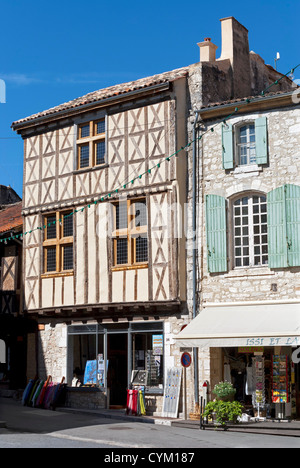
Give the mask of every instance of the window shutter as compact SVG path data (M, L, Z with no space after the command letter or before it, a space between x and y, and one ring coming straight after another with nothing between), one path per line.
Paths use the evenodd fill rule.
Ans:
M208 269L210 273L227 272L227 245L226 212L226 201L223 197L215 195L206 195L206 225L207 247Z
M300 266L300 187L295 185L285 185L286 207L287 237L287 252L288 266L293 267Z
M288 265L287 261L286 226L285 194L285 187L283 186L272 191L267 194L268 220L268 263L270 268L274 268L287 267Z
M300 266L300 187L292 184L287 184L274 190L268 194L268 233L269 255L269 264L270 268L291 267Z
M255 120L255 130L256 152L256 161L258 165L265 164L269 163L268 162L268 150L267 127L267 119L266 117L262 117Z
M222 124L222 144L223 164L223 168L226 169L233 169L234 165L234 161L233 140L233 126L230 124L226 125Z

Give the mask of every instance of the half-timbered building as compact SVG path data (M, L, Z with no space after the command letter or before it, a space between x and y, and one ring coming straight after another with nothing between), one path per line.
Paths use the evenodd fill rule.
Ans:
M52 375L53 380L59 380L65 375L70 386L73 380L84 382L87 362L98 359L105 362L96 377L96 383L109 393L109 405L124 405L133 370L148 371L146 386L147 410L157 411L162 409L165 369L180 365L180 353L172 338L191 317L191 288L187 283L190 267L186 265L186 237L194 237L184 229L189 213L184 209L191 189L192 168L187 157L192 151L191 129L195 118L194 112L200 104L240 96L260 88L258 77L268 84L271 72L256 54L249 54L247 30L231 17L223 21L223 39L227 41L220 59L216 60L215 47L209 39L201 43L201 62L193 65L132 82L103 89L13 123L13 128L24 138L24 191L23 195L25 310L38 321L38 353L32 351L31 362L35 363L41 376ZM228 55L230 39L234 56ZM248 64L244 71L239 60ZM187 376L192 381L192 367Z

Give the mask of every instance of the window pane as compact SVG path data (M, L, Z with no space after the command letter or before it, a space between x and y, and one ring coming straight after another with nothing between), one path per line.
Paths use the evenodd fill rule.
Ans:
M105 133L105 120L100 120L102 121L97 122L96 127L96 132L97 134L101 134Z
M89 145L87 144L88 145L83 145L79 147L79 155L80 159L79 160L80 164L80 168L90 167L89 166Z
M55 239L56 237L56 216L50 216L46 218L45 223L47 224L46 235L46 239Z
M80 138L85 138L90 136L90 127L88 123L87 125L81 126L80 129Z
M96 143L96 165L104 164L105 162L105 141L101 141L101 142Z
M146 226L147 224L147 212L146 201L140 201L136 203L135 204L135 223L136 227Z
M128 225L128 224L127 203L121 203L117 205L116 206L116 230L123 229L127 229Z
M63 228L63 237L69 237L73 236L73 215L64 215Z
M143 262L147 262L148 260L148 239L145 237L137 237L136 240L136 262L138 263Z
M47 248L47 260L46 271L49 272L55 272L56 270L56 247L50 247L52 248Z
M73 268L73 245L69 246L64 246L63 249L63 270L72 270Z
M255 127L252 123L251 125L246 125L240 128L238 136L238 142L237 140L239 151L239 164L242 165L256 164L256 156L255 133Z
M116 254L116 259L117 265L127 264L128 262L128 242L127 238L119 238L116 240L117 250Z

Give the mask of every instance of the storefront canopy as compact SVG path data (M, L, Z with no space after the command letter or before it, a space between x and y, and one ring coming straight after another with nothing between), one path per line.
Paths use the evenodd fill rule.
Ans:
M262 304L243 305L239 304L231 305L214 305L205 307L191 323L174 338L177 345L183 347L196 347L203 348L212 347L275 346L300 346L300 303L268 303L261 305Z

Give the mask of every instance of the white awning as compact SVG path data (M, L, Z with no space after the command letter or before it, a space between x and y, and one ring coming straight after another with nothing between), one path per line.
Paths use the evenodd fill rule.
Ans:
M188 326L177 335L173 337L177 345L183 347L194 347L205 348L209 347L268 346L300 346L300 302L285 303L273 303L245 305L241 304L227 305L223 303L219 305L206 306L199 314Z

